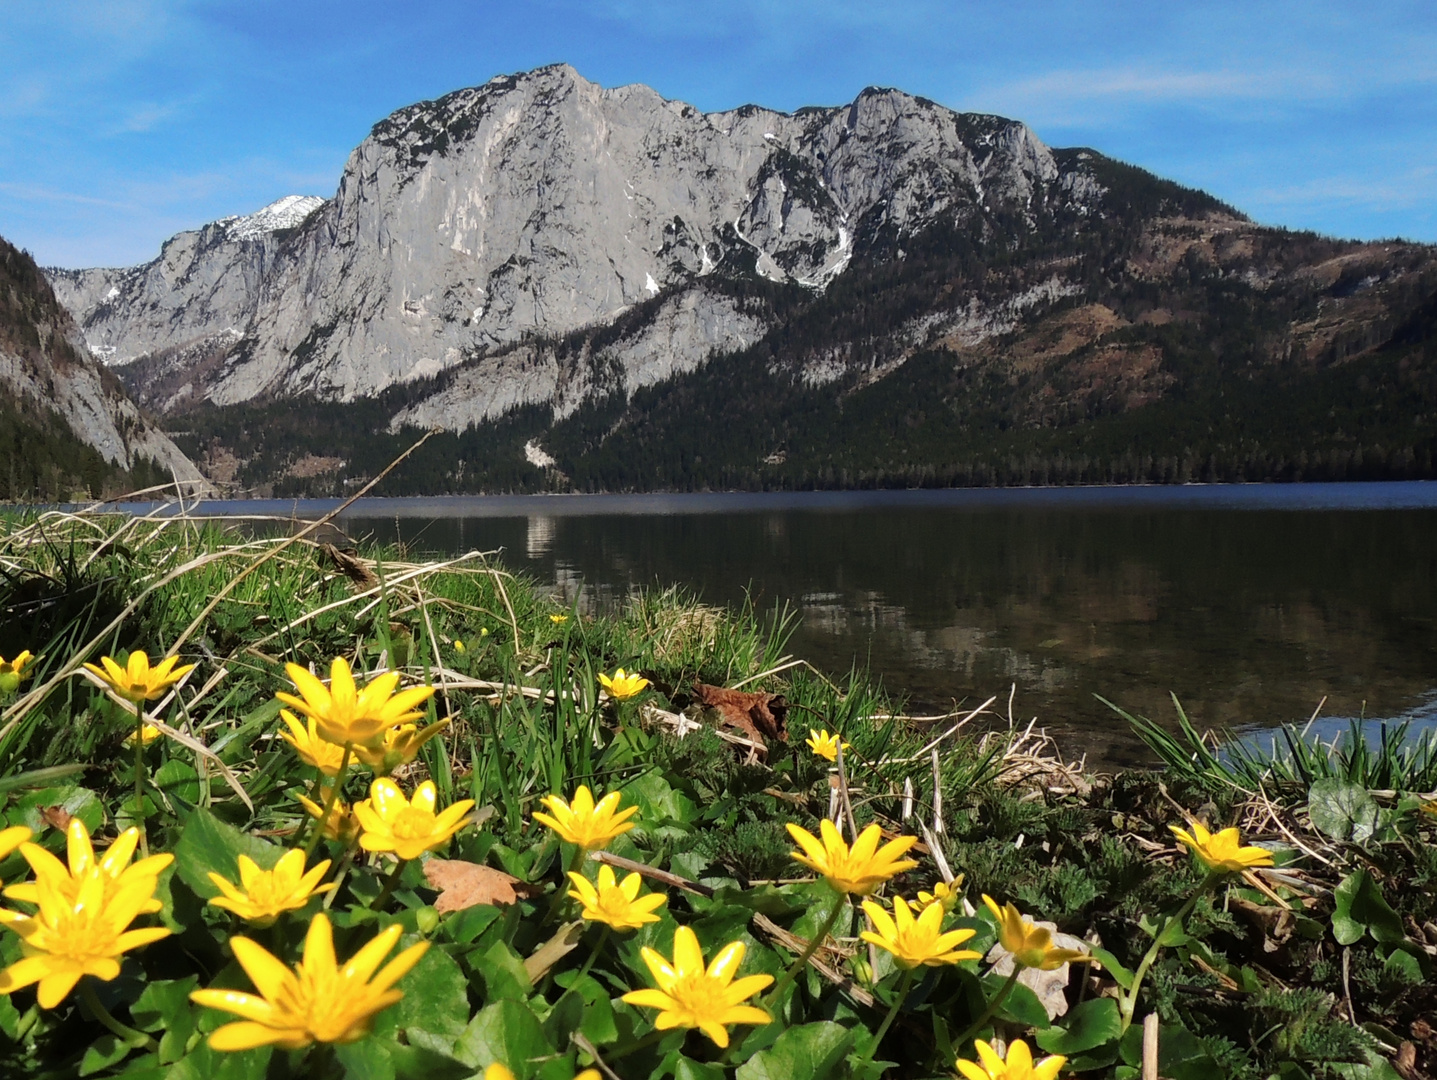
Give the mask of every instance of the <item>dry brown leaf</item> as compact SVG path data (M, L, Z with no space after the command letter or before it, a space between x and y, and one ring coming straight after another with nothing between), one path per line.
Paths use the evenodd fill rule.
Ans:
M725 725L736 729L749 739L767 746L773 741L787 741L786 722L787 701L781 696L758 692L747 692L695 682L693 687L696 698L703 704L718 710Z
M40 807L39 814L46 824L62 832L66 831L72 819L72 815L61 806Z
M441 914L465 909L479 904L500 905L511 905L521 897L535 893L535 888L500 870L466 861L431 858L424 865L425 876L431 886L441 891L434 908Z

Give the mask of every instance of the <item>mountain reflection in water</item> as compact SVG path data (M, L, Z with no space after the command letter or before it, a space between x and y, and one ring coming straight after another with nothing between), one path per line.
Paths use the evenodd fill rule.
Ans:
M974 703L1017 684L1015 715L1023 723L1035 715L1070 753L1089 752L1091 762L1115 766L1143 758L1142 748L1095 694L1166 723L1174 716L1169 694L1176 694L1198 727L1258 728L1307 718L1325 695L1325 716L1425 716L1437 676L1437 484L1380 484L1271 487L866 493L814 495L552 497L375 501L343 521L351 535L403 541L417 551L502 550L505 563L593 606L612 605L636 587L682 584L713 604L739 604L747 590L761 609L788 601L803 617L788 650L836 673L864 663L916 711L944 711L955 698Z

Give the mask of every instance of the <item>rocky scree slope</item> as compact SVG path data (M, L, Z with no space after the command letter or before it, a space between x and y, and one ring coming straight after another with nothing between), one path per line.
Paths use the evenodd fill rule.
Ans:
M116 377L90 355L75 324L29 255L0 239L0 416L0 498L66 498L78 489L100 496L175 478L203 483L198 469L151 420L141 413Z

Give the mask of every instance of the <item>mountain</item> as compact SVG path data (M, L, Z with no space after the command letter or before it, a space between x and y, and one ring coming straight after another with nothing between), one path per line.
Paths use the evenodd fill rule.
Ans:
M335 490L431 425L447 430L393 478L398 488L776 486L1426 474L1432 467L1437 401L1429 374L1437 255L1428 245L1351 243L1258 226L1229 206L1087 149L1051 149L1018 121L952 111L896 90L868 89L846 106L781 113L752 106L709 115L639 85L604 90L560 64L404 108L379 123L350 156L333 199L286 201L173 238L155 262L129 270L49 271L57 293L134 393L173 421L190 451L247 484L287 491Z
M140 412L116 378L90 355L70 315L57 301L48 282L28 254L0 239L0 412L0 498L9 500L52 499L117 494L177 478L205 485L197 468L156 425Z

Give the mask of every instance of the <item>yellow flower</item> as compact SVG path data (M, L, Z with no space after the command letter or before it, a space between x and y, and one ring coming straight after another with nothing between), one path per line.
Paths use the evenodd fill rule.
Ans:
M806 742L808 746L815 755L831 762L837 760L840 742L840 737L837 733L831 734L825 729L816 730L810 729L810 734ZM851 748L851 744L843 742L842 747L845 752Z
M641 877L637 872L629 874L621 883L617 883L613 868L606 864L599 867L597 886L576 872L568 872L573 885L568 894L582 904L581 917L586 920L601 922L619 931L636 929L645 924L659 921L659 917L652 912L665 902L666 897L659 893L651 893L639 898Z
M720 1048L728 1047L729 1037L726 1024L767 1024L772 1018L763 1009L741 1003L769 986L774 980L767 974L734 979L745 953L745 945L738 940L724 947L705 970L703 955L697 937L691 927L679 926L674 935L674 958L672 964L652 948L644 947L640 952L659 988L627 992L621 999L626 1003L660 1010L654 1025L661 1031L679 1027L700 1029Z
M1202 823L1193 821L1191 834L1175 826L1168 826L1176 838L1187 847L1213 872L1238 872L1255 867L1270 867L1274 865L1272 854L1264 848L1253 846L1241 847L1239 830L1235 828L1224 829L1215 834L1210 833Z
M1000 944L1013 956L1016 965L1043 970L1054 970L1066 963L1096 963L1093 957L1079 951L1054 947L1049 929L1036 926L1022 916L1014 905L1009 903L1001 907L989 896L983 895L983 900L998 922Z
M880 885L898 874L918 866L917 862L900 857L918 842L915 836L902 836L878 848L883 833L877 824L871 824L862 831L851 850L830 820L824 819L820 825L821 840L797 825L788 824L787 828L794 841L803 849L803 853L790 853L793 858L823 876L835 891L867 896Z
M388 775L398 768L414 760L422 746L440 732L448 723L448 719L420 728L413 724L406 724L391 728L385 732L378 747L356 746L355 753L360 761L380 775Z
M398 672L388 672L373 679L361 690L357 689L347 661L341 657L332 661L330 687L326 686L306 669L296 664L286 664L286 672L302 697L280 692L275 697L316 721L318 736L335 744L376 745L386 730L419 718L422 714L414 708L434 694L434 688L429 686L415 687L395 693L400 677Z
M626 673L623 668L618 668L612 678L600 672L598 676L598 681L611 697L619 701L627 700L638 695L650 684L649 680L635 673Z
M108 982L119 974L121 954L170 935L168 928L127 929L140 913L157 909L153 894L156 884L154 877L132 877L107 890L110 882L98 867L91 866L78 877L77 895L65 895L59 877L39 873L34 885L38 914L31 916L0 909L0 923L14 931L22 940L26 956L0 972L0 993L8 994L38 982L38 1002L43 1009L58 1006L85 974Z
M319 735L315 719L311 717L307 718L307 724L302 725L298 717L286 709L280 709L280 715L290 730L280 733L282 739L288 742L303 762L318 769L325 777L336 778L341 767L344 751L342 746L326 740Z
M1420 807L1421 812L1425 813L1432 816L1437 817L1437 800L1432 800L1423 803Z
M552 614L548 616L551 622L557 625L563 624L568 621L570 617L568 614Z
M925 906L935 903L941 904L945 912L952 911L962 896L962 887L965 875L958 874L951 883L937 882L933 887L932 892L924 891L919 891L917 897L920 905Z
M210 872L207 877L224 894L208 901L214 906L230 910L248 922L260 928L272 925L283 912L303 907L311 897L331 891L336 887L334 883L319 885L330 865L330 860L323 860L308 872L304 871L305 855L302 850L295 849L286 852L271 871L261 870L254 861L244 854L238 856L240 888L218 873Z
M956 1061L956 1067L965 1080L1055 1080L1067 1059L1059 1055L1050 1056L1035 1065L1030 1050L1022 1040L1015 1040L1009 1047L1006 1063L989 1044L981 1040L974 1040L981 1064L962 1059Z
M337 799L324 826L324 835L327 839L347 845L358 835L361 827L357 818L349 806L341 799ZM327 787L321 787L319 795L321 801L317 803L302 795L298 797L305 810L313 819L323 820L324 804L328 800L331 789Z
M96 859L88 828L77 816L67 826L67 862L63 863L45 848L29 843L20 844L20 851L33 870L37 880L13 885L4 890L5 897L34 904L40 904L39 880L47 878L59 895L72 904L78 902L82 886L94 872L99 875L101 887L101 903L108 904L120 891L140 882L152 895L159 875L175 859L171 853L157 854L130 864L139 842L139 830L133 827L120 834L100 859ZM140 913L152 913L161 910L162 902L152 897L140 907Z
M323 912L312 919L305 940L303 958L293 972L256 942L241 936L229 940L235 956L260 993L256 995L233 990L204 989L192 992L189 998L197 1004L234 1013L243 1019L220 1027L209 1036L209 1046L218 1051L241 1051L272 1044L290 1050L304 1048L313 1042L349 1044L368 1034L374 1015L400 1000L404 993L392 988L418 961L429 946L423 941L404 950L380 970L379 965L397 944L403 930L397 924L389 926L358 951L342 968L336 961L331 924Z
M927 904L915 920L908 902L901 897L894 897L892 917L878 904L870 900L864 901L863 908L877 932L863 931L860 938L893 954L899 966L908 969L920 966L941 966L971 959L981 959L981 954L971 950L958 950L957 946L973 937L977 931L970 929L960 929L942 933L944 910L941 903Z
M0 860L5 859L23 844L29 840L33 834L29 828L24 826L10 826L0 831Z
M7 661L0 655L0 693L12 693L17 690L20 682L29 676L22 670L32 658L32 653L26 650L19 653L12 661Z
M457 652L464 653L466 649L464 642L458 638L453 641L453 646Z
M355 805L354 812L361 826L360 846L368 852L394 852L400 859L409 860L444 844L463 826L465 816L475 804L472 799L458 801L436 816L434 812L437 795L433 781L425 781L418 786L411 802L391 779L379 778L371 784L370 799Z
M141 729L141 737L142 745L147 746L161 736L161 730L153 724L145 723ZM123 740L123 745L132 747L135 740L135 733L132 729Z
M638 812L638 807L618 808L621 797L620 792L609 792L596 805L589 787L581 785L575 793L571 804L555 794L540 800L550 813L534 812L533 819L549 827L565 841L590 851L603 849L614 839L633 828L636 823L626 820Z
M146 652L138 650L130 653L126 667L122 668L115 660L107 656L101 658L102 667L87 663L83 666L98 682L110 686L121 696L135 703L159 698L172 685L193 669L194 664L175 667L178 657L167 657L151 668Z
M487 1067L483 1075L483 1080L516 1080L513 1072L504 1065L496 1062ZM575 1076L573 1080L602 1080L601 1075L597 1069L590 1068L582 1071Z

